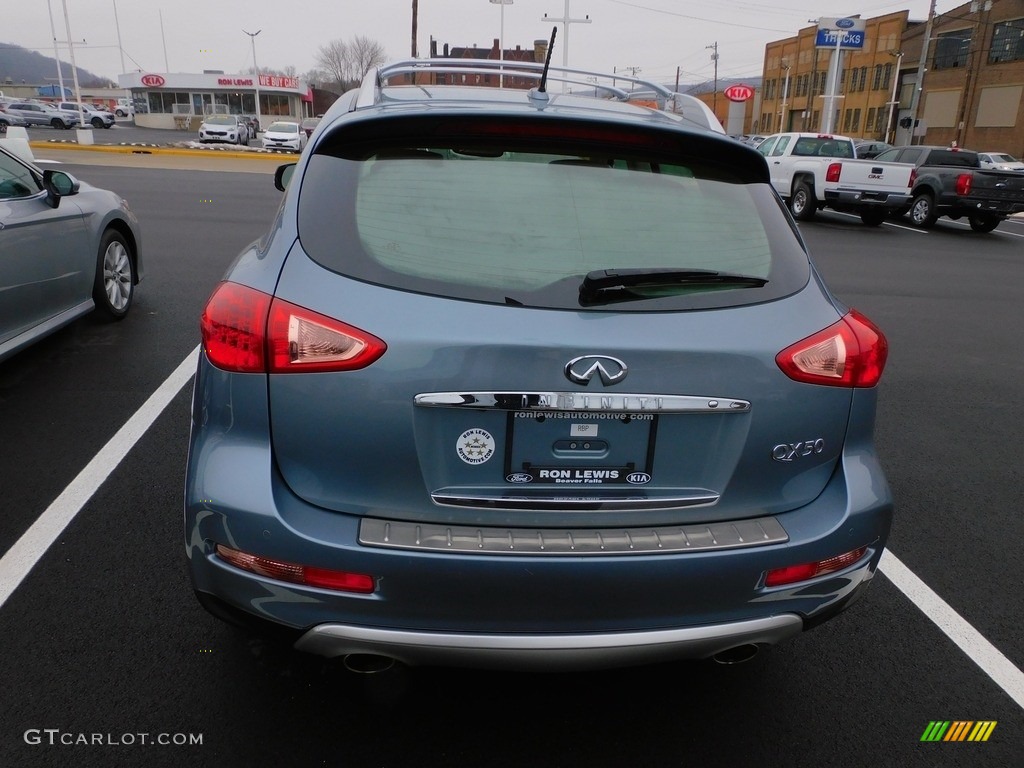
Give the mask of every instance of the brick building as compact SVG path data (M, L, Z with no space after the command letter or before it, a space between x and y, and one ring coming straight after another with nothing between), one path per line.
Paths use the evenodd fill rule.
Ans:
M935 16L930 25L922 20L910 20L905 10L865 20L865 48L843 53L835 132L859 138L886 140L899 145L913 143L956 144L974 149L1004 151L1017 156L1024 155L1024 0L976 0ZM834 50L815 47L816 26L808 26L794 36L766 45L757 129L761 132L821 129L827 71ZM924 69L916 106L914 100L925 49Z

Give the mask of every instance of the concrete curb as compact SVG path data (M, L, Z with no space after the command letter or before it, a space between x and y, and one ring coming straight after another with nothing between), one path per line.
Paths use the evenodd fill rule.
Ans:
M33 141L28 144L37 149L100 152L127 154L164 154L168 155L226 157L244 159L266 159L281 162L283 158L298 159L298 154L263 150L246 152L208 148L188 148L143 144L107 145L82 145L68 141Z

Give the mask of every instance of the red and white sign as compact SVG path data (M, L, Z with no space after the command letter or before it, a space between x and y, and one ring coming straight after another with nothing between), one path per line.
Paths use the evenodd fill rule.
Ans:
M271 88L283 88L298 89L298 78L292 77L273 75L259 75L259 82L261 86Z
M753 97L755 91L751 86L743 85L732 85L724 90L724 94L727 99L736 102L743 102L748 100Z
M151 87L161 87L165 85L166 81L162 76L154 74L148 74L141 77L141 82L144 86Z

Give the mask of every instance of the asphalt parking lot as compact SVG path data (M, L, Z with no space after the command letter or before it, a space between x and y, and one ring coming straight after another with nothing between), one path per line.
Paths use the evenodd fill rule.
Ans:
M147 273L130 318L112 326L87 317L0 365L0 483L5 499L0 551L7 552L47 514L67 517L30 567L13 580L6 561L0 582L10 594L0 607L4 653L0 659L0 765L251 765L272 760L289 765L392 766L605 766L643 765L1018 766L1024 743L1024 638L1019 629L1024 561L1017 543L1024 535L1018 438L1024 391L1018 336L1020 297L1024 291L1024 221L1007 221L989 235L948 220L926 233L894 221L874 229L833 213L799 226L826 280L839 299L867 313L890 337L890 361L881 388L876 439L897 504L890 554L864 598L838 619L740 666L668 665L595 674L517 675L427 669L365 679L344 674L336 665L284 651L215 621L196 604L184 569L181 525L181 498L198 316L206 297L236 253L267 229L281 197L270 182L275 163L224 157L75 151L36 145L36 156L127 197L144 227ZM926 743L921 739L932 721L995 722L986 743ZM38 128L34 140L57 133Z

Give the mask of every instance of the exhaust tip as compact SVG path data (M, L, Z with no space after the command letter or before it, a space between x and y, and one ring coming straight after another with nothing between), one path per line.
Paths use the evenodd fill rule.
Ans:
M358 674L372 675L390 670L395 666L396 660L390 657L374 654L349 654L343 657L344 667L349 671Z
M759 646L755 644L746 644L719 652L712 657L716 663L724 665L731 665L744 663L754 658L759 653Z

